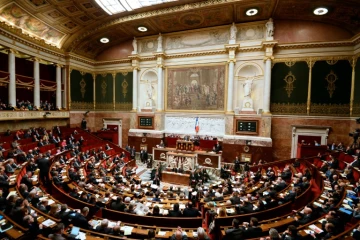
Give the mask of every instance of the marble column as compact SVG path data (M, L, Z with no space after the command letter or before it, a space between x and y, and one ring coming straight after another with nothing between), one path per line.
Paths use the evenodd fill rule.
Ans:
M264 92L263 100L264 102L263 109L263 113L270 113L270 102L271 84L271 59L269 56L265 61L265 67Z
M307 62L309 69L309 73L308 86L307 103L307 115L310 115L311 96L312 86L312 69L315 63L316 62L311 59Z
M8 68L9 76L8 95L8 102L12 107L16 107L16 81L15 62L15 54L14 50L10 49L8 53Z
M134 67L133 70L133 100L132 98L133 102L133 108L132 106L133 111L137 111L138 107L138 67Z
M235 62L234 60L230 60L229 62L229 66L228 83L228 90L227 107L227 112L233 112L234 108L233 107L233 101L234 83L234 68Z
M62 93L62 108L66 109L67 107L67 98L66 94L67 92L66 75L66 69L64 66L62 69L61 77L62 77L61 81L64 87L64 91Z
M35 58L33 59L34 69L33 73L34 81L34 90L33 94L34 100L33 99L34 108L40 108L40 66L39 59Z
M62 103L61 96L61 65L58 65L57 63L56 68L56 108L58 108L60 110L62 106L61 101Z
M350 63L352 67L352 76L351 87L350 104L350 116L354 115L353 114L353 105L354 101L355 85L355 69L357 60L354 56L350 61Z
M158 77L157 94L157 101L156 108L157 106L157 111L162 111L164 110L163 103L164 102L163 99L164 99L163 88L164 83L163 80L163 69L162 65L158 65L157 67Z

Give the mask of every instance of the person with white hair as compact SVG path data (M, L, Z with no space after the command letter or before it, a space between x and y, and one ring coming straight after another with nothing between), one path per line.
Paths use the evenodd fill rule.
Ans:
M200 240L210 240L210 239L205 232L205 231L202 227L198 227L197 232L197 239Z
M108 227L109 223L108 219L104 219L100 222L102 223L98 226L97 226L95 230L98 232L106 234L110 234L112 231L112 229Z

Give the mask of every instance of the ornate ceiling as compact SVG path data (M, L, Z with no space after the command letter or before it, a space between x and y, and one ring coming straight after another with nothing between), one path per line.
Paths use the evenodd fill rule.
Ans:
M265 20L270 18L286 20L303 20L330 23L346 29L354 35L360 32L360 4L358 0L325 0L321 1L305 0L211 0L204 1L200 0L183 0L144 8L109 16L96 4L95 0L2 0L0 4L0 21L10 24L22 29L23 33L43 39L47 42L69 52L73 52L87 57L94 58L101 52L110 47L131 39L135 37L140 37L165 33L224 25L228 25L234 22L238 23ZM312 13L315 8L322 6L329 7L329 13L324 16L317 16ZM260 13L250 18L244 14L246 10L253 7L258 8ZM110 38L110 43L103 44L98 40L103 37ZM136 30L140 25L148 28L147 32L143 33Z

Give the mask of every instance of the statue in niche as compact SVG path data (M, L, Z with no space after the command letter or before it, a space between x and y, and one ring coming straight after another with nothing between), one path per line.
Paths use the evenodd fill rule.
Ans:
M136 54L137 52L137 41L135 36L132 42L133 50L133 52L131 53Z
M157 39L158 43L157 52L162 52L163 51L162 46L162 41L163 41L161 33L159 33L159 35Z
M250 97L251 99L252 86L253 82L253 78L251 78L247 80L243 83L244 91L244 97L247 98L245 97Z
M153 90L154 86L151 84L151 80L149 83L148 81L147 91L148 99L152 99L153 95Z
M235 24L234 22L230 28L230 36L229 43L232 44L236 43L236 40L237 28Z
M244 93L244 98L242 108L242 113L254 113L253 105L253 101L251 97L253 80L254 80L254 77L250 77L243 83Z
M266 38L267 40L271 40L273 39L274 31L274 25L273 20L271 17L268 22L265 24L266 30Z

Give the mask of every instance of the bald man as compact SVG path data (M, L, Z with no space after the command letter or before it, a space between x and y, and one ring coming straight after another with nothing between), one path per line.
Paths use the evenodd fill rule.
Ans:
M183 230L179 227L175 233L171 236L170 240L188 240L188 238L186 234L186 232L182 231Z

